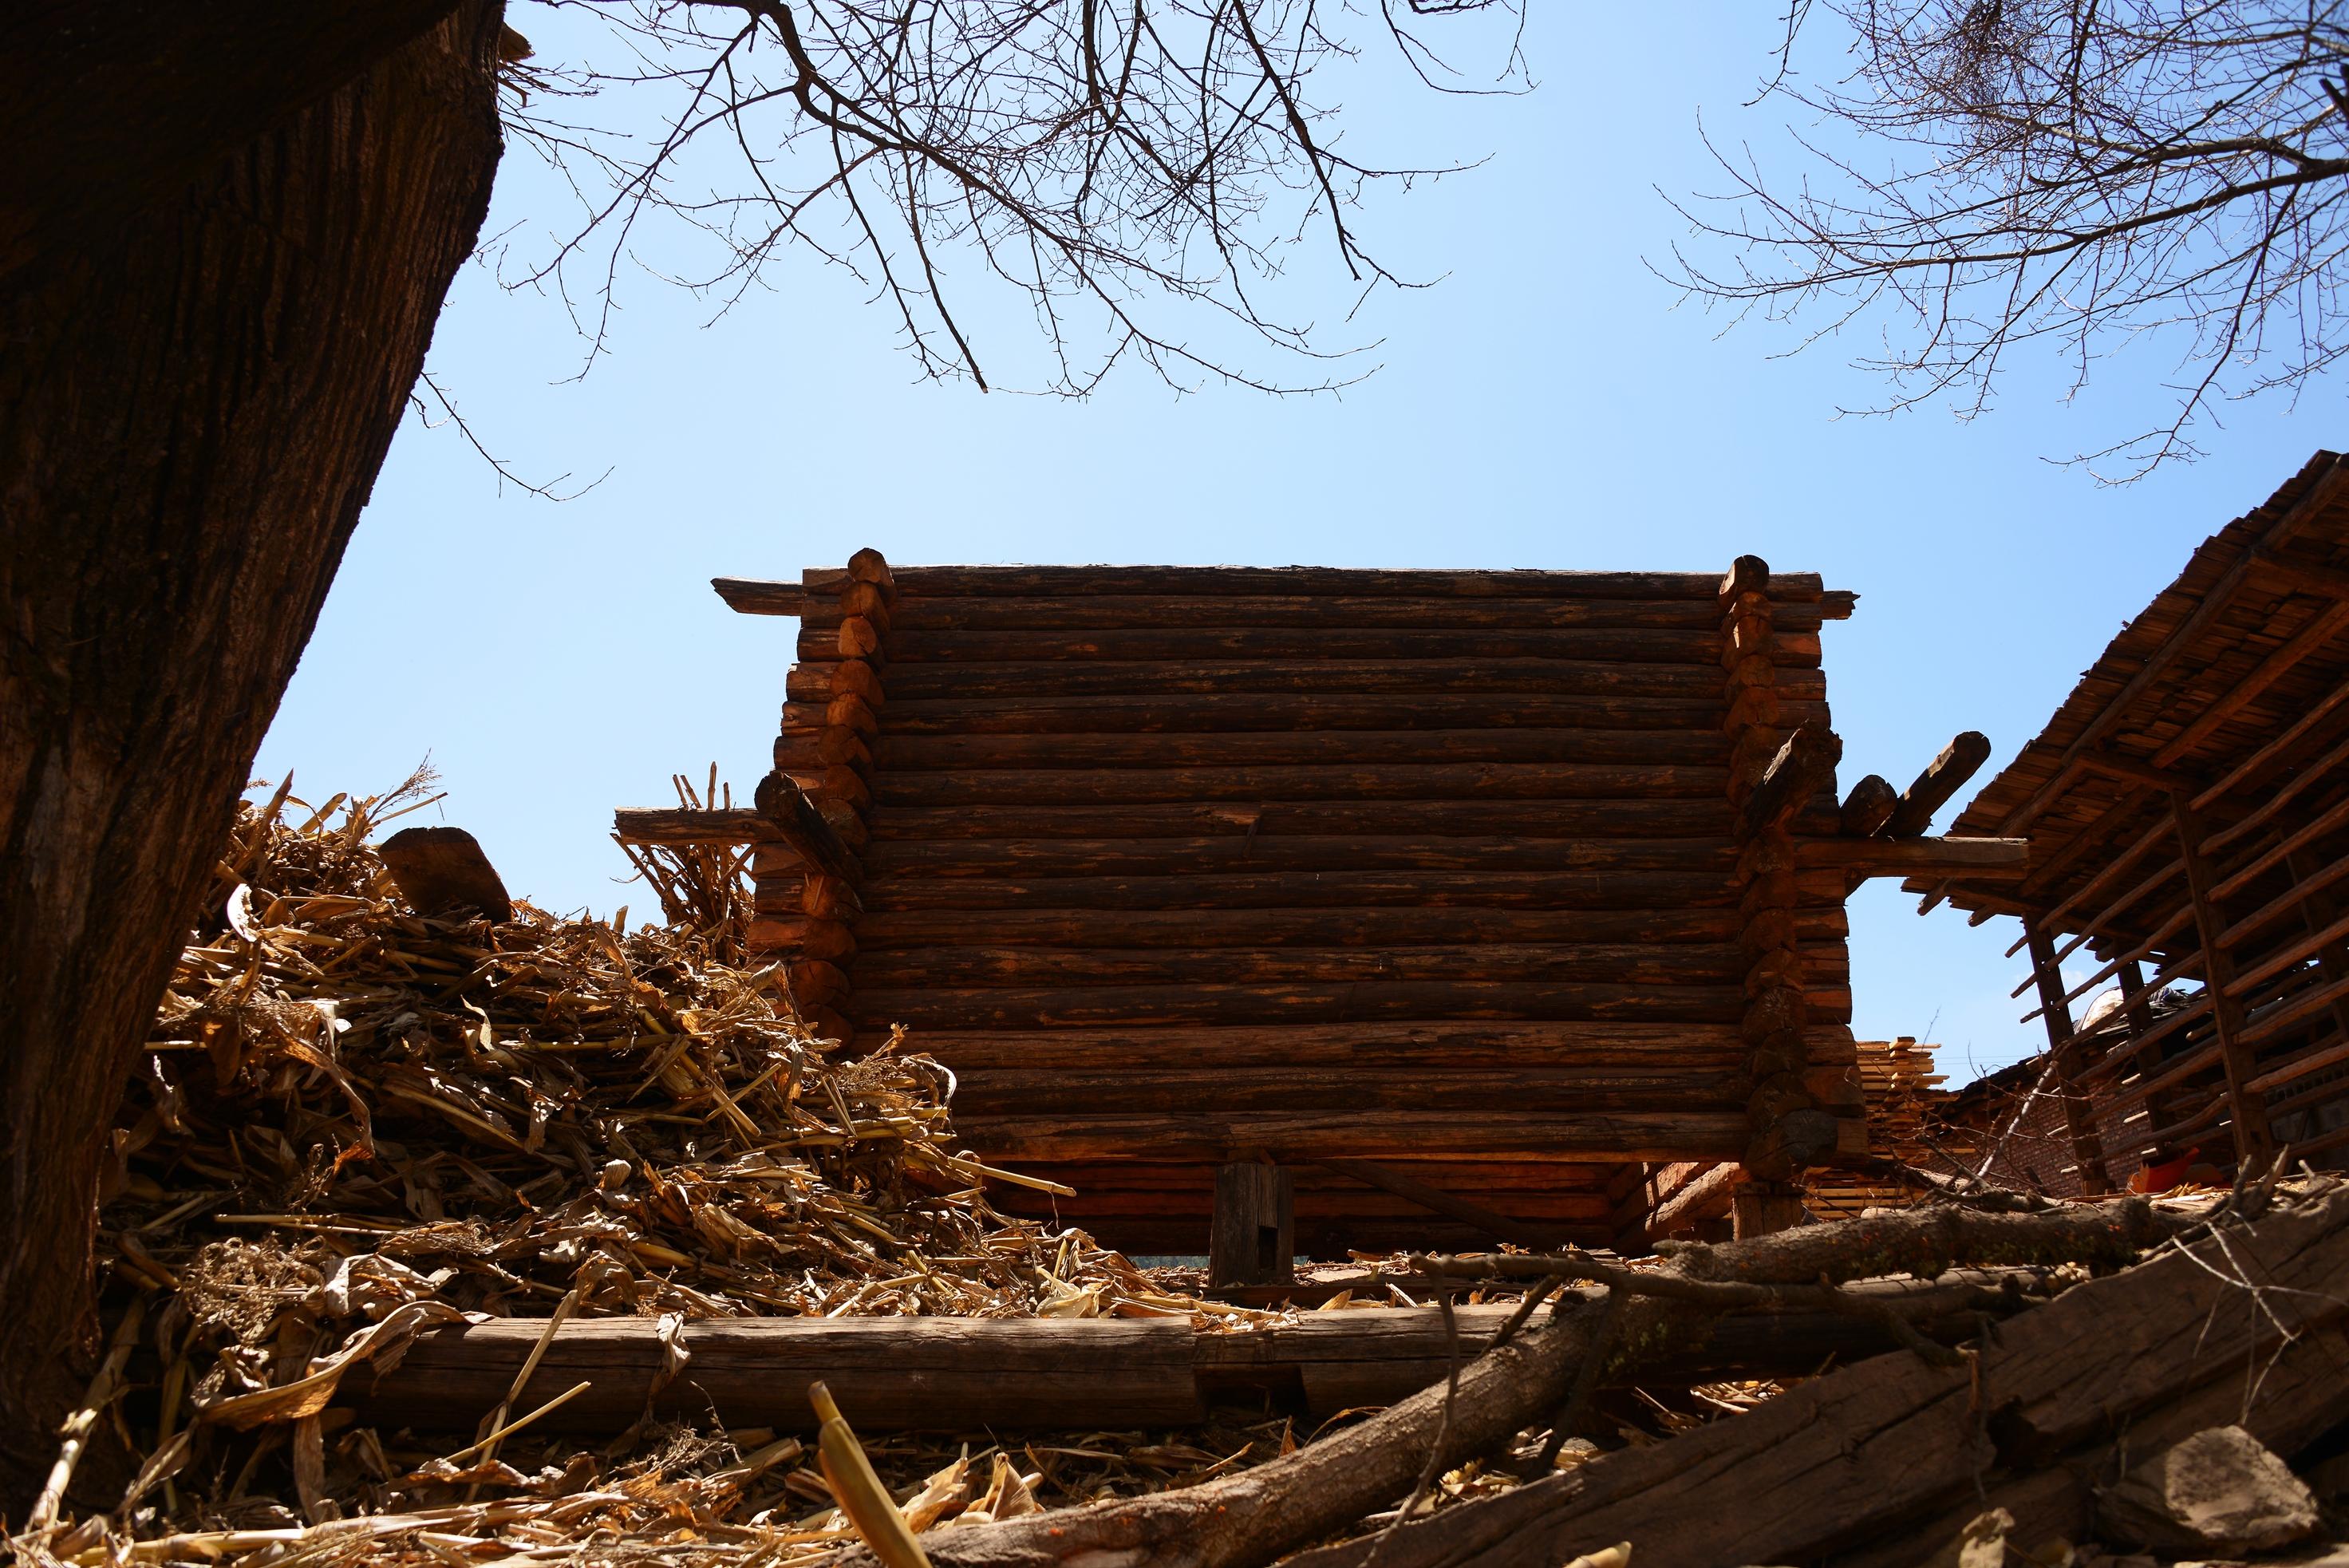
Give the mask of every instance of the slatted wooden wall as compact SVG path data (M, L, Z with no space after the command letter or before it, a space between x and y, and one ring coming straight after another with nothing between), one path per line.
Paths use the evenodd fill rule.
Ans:
M777 857L760 879L761 932L798 957L802 988L870 1045L897 1023L957 1075L957 1125L982 1152L1080 1187L1060 1209L1133 1247L1195 1251L1214 1163L1259 1155L1384 1160L1489 1207L1597 1242L1622 1229L1627 1161L1736 1158L1749 1142L1751 948L1730 799L1733 744L1723 670L1757 649L1726 647L1720 575L947 566L880 570L874 556L854 572L814 571L762 607L756 584L720 585L740 609L790 607L802 617L776 760L860 844L864 880L850 896ZM1799 872L1795 913L1809 1063L1841 1071L1852 1060L1843 876ZM1849 605L1806 575L1768 578L1769 720L1781 730L1827 717L1818 627ZM1309 1176L1299 1189L1299 1239L1320 1251L1429 1236L1424 1214L1358 1183ZM1831 789L1805 808L1806 831L1835 832Z

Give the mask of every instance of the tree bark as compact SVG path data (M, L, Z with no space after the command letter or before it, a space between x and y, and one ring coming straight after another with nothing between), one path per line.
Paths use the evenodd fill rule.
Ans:
M316 75L290 82L280 119L181 177L181 189L140 213L147 175L131 168L94 167L90 177L118 181L121 219L62 263L31 267L0 311L0 592L8 636L0 657L0 1208L10 1222L0 1261L0 1509L18 1512L48 1460L91 1340L90 1243L106 1131L261 740L313 625L419 372L444 293L479 233L501 149L496 99L497 0L467 0L439 24L411 7L351 47L254 29L212 46L252 56L283 47L360 73L321 94ZM190 125L154 128L166 163L224 123L247 124L249 102L205 119L202 96L184 96Z

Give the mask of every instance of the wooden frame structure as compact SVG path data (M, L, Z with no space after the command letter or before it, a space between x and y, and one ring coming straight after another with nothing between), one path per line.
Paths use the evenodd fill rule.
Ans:
M2217 1164L2269 1158L2281 1144L2305 1157L2338 1156L2349 1137L2349 462L2323 452L2268 502L2205 541L2178 577L2118 635L2042 732L1963 811L1954 832L2029 836L2033 870L2020 882L1916 878L1909 888L1970 910L1976 924L2000 913L2021 917L2033 974L2016 992L2034 992L2051 1046L2041 1092L2060 1098L2072 1137L2072 1176L2082 1191L2106 1191L2147 1156L2199 1147ZM2117 999L2094 1030L2076 1033L2073 1008L2099 990L2117 986ZM2085 948L2096 962L2088 979L2067 985L2061 965ZM2199 993L2174 1007L2176 982L2197 984Z
M1872 777L1839 805L1818 631L1854 600L1748 556L1715 574L1374 571L1284 568L891 566L869 551L792 583L718 580L730 607L801 622L775 762L754 812L622 811L624 839L756 842L754 946L785 958L795 999L821 1031L873 1049L898 1025L956 1075L955 1125L980 1154L1076 1189L1073 1199L1013 1190L1134 1251L1197 1252L1211 1211L1231 1220L1213 1251L1226 1280L1288 1262L1261 1255L1490 1239L1608 1245L1643 1234L1653 1162L1735 1163L1744 1230L1795 1219L1802 1169L1866 1147L1851 1034L1844 899L1858 877L1922 870L2018 874L2023 846L1945 843L1917 836L1971 766L1945 758L1904 795Z

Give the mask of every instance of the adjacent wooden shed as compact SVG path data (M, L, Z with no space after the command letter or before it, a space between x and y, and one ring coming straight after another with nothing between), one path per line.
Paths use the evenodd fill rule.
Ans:
M2296 1158L2337 1161L2349 1141L2349 462L2323 452L2269 501L2206 540L2177 579L2122 630L2034 740L1966 807L1956 832L2030 836L2033 870L2020 882L1918 878L1927 909L1946 899L1982 920L2001 912L2021 916L2033 971L2017 993L2033 992L2054 1047L2043 1075L2066 1108L2073 1158L2064 1177L2089 1192L2125 1181L2154 1154L2175 1158L2192 1147L2223 1166L2289 1146ZM2075 1009L2115 989L2094 1029L2075 1026ZM2091 972L2067 982L2063 963Z
M887 566L872 553L790 584L719 579L734 609L800 620L775 765L757 814L622 813L624 836L758 836L756 944L788 958L796 995L827 1030L872 1050L897 1026L957 1075L956 1126L982 1154L1076 1189L1073 1197L1009 1189L1134 1251L1195 1252L1214 1202L1261 1210L1268 1253L1449 1241L1473 1233L1601 1245L1640 1234L1648 1163L1741 1161L1784 1220L1800 1167L1863 1148L1842 903L1856 877L1950 861L1940 845L1842 837L1819 632L1854 600L1749 557L1719 574ZM1274 1216L1294 1184L1294 1232Z

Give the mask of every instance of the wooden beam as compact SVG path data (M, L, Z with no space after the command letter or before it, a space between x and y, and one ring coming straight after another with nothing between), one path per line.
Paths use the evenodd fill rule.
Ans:
M2074 1083L2075 1035L2058 961L2049 937L2035 926L2030 929L2031 956L2042 1003L2041 1011L2050 1045L2052 1068L2084 1191L2093 1197L2112 1190L2091 1104Z
M799 583L720 576L712 579L712 587L729 607L739 613L797 618L803 615L812 599L805 588Z
M1325 1168L1463 1222L1499 1241L1517 1243L1537 1251L1553 1250L1558 1242L1556 1233L1540 1226L1525 1223L1403 1174L1393 1166L1353 1159L1325 1158L1316 1162Z
M731 846L781 841L765 817L755 809L623 808L615 811L614 833L627 843L678 846L702 845Z
M2174 796L2176 822L2191 898L2203 949L2207 996L2211 1002L2226 1081L2233 1137L2240 1163L2267 1159L2274 1147L2262 1097L2249 1086L2257 1075L2251 1052L2244 1038L2248 1019L2245 1000L2229 992L2238 975L2232 950L2223 941L2227 922L2212 891L2220 878L2204 846L2209 833L2184 794Z
M853 885L862 881L863 870L855 856L839 837L816 805L792 779L779 772L771 772L761 781L755 793L756 809L777 838L794 851L812 868Z
M2022 877L2028 870L2030 842L2027 838L1952 837L1920 837L1903 839L1807 838L1795 841L1795 866L1804 868L1837 867L1858 877L1891 876L1944 876L1968 877Z
M1872 774L1864 776L1852 786L1840 807L1839 830L1847 836L1865 838L1874 835L1889 822L1899 805L1899 792L1883 776Z
M1680 1188L1662 1202L1646 1222L1645 1234L1650 1242L1672 1235L1677 1230L1702 1220L1724 1217L1730 1213L1733 1191L1744 1175L1742 1168L1735 1161L1717 1164Z
M2349 571L2321 564L2291 559L2264 545L2253 547L2252 557L2254 573L2287 587L2349 602Z
M1754 837L1782 826L1797 814L1823 788L1830 786L1842 753L1842 741L1824 725L1806 724L1789 735L1741 808L1740 825L1744 836Z
M1239 1334L1195 1330L1188 1318L750 1317L694 1319L682 1331L689 1359L673 1381L663 1376L668 1350L651 1318L574 1318L556 1331L514 1407L531 1410L581 1381L592 1386L542 1423L548 1431L612 1434L632 1424L650 1404L655 1415L803 1431L812 1428L806 1385L823 1376L859 1430L1093 1429L1196 1424L1222 1402L1330 1416L1342 1409L1392 1404L1444 1378L1451 1340L1435 1307L1313 1314ZM464 1429L504 1397L547 1329L543 1318L502 1318L423 1334L389 1373L345 1380L345 1396L367 1423L427 1431ZM1811 1375L1826 1361L1856 1361L1899 1347L1879 1324L1851 1313L1761 1311L1721 1318L1702 1343L1661 1363L1641 1363L1625 1376L1658 1380ZM1454 1308L1463 1360L1479 1354L1516 1308L1464 1304ZM1932 1337L1953 1343L1980 1331L1972 1314L1921 1325ZM1865 1296L1898 1297L1927 1287L1913 1281L1870 1281L1849 1288Z
M1882 829L1884 836L1893 839L1913 838L1925 834L1938 810L1978 771L1992 752L1989 741L1981 732L1969 731L1959 733L1913 781Z

